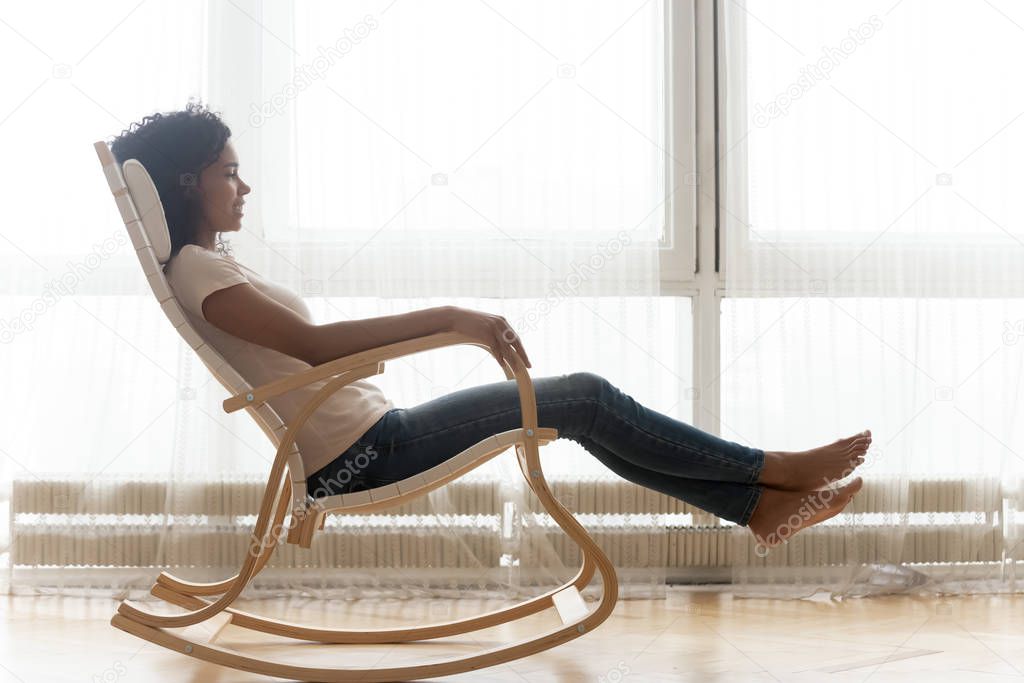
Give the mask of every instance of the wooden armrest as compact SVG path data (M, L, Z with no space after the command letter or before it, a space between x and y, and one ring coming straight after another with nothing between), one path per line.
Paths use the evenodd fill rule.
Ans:
M383 371L383 361L433 349L461 344L469 344L490 350L486 345L464 334L455 332L444 332L399 342L332 360L302 372L273 381L227 399L223 403L224 412L230 413L246 407L255 407L274 397L323 379L349 372L353 373L352 381ZM502 367L507 379L516 379L516 373L503 362ZM516 354L517 363L525 372L525 366Z

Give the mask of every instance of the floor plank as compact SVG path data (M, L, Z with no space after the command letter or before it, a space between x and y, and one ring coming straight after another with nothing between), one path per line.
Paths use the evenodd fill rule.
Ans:
M1024 680L1024 614L1019 596L984 596L945 598L889 597L837 602L736 599L725 593L672 589L666 600L621 600L612 616L595 631L555 649L483 671L435 680L492 682L699 681L729 682L790 681L882 682L927 679L927 683ZM108 625L116 603L108 600L50 596L37 597L9 596L0 602L0 683L98 682L232 683L279 680L214 666L134 638ZM313 666L399 664L473 652L524 637L560 622L552 609L519 622L455 638L401 645L329 646L290 642L228 625L217 644L253 654ZM246 600L240 607L266 615L314 624L372 628L456 618L499 608L504 602L476 600L315 601L308 599Z

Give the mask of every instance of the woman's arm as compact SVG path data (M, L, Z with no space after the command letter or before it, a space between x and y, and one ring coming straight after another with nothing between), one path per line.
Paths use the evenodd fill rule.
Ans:
M215 291L202 301L202 314L208 322L234 336L297 358L315 366L363 351L411 339L448 331L460 332L487 345L495 359L500 363L511 362L510 351L518 354L528 368L532 366L519 337L503 317L454 306L443 306L395 315L318 325L311 323L294 311L262 293L248 282Z
M451 306L442 306L400 314L350 321L346 321L314 326L310 339L309 364L315 366L341 357L411 339L451 330L452 320Z
M310 322L288 307L265 295L248 282L215 291L202 301L203 316L210 323L231 335L302 360L313 367L341 357L405 340L451 330L454 308L449 305L389 316L319 325Z
M319 326L313 334L315 347L320 346L320 356L314 351L314 357L322 363L341 356L405 340L446 331L459 332L488 346L493 357L501 364L507 362L512 366L511 355L512 351L520 356L527 367L531 367L531 363L517 334L503 317L456 306L444 306L402 314ZM337 348L345 348L344 353L336 353Z

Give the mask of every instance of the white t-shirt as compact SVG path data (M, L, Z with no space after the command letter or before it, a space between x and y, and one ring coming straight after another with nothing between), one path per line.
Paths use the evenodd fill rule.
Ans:
M301 297L289 289L265 279L231 257L190 244L184 247L163 267L168 283L197 333L213 348L253 387L310 369L308 363L272 349L248 342L223 331L207 321L202 312L202 302L211 293L234 285L249 282L260 291L313 323L310 311ZM316 409L299 432L296 439L307 477L328 464L351 446L394 405L377 386L365 380L357 380L338 390ZM329 380L324 379L269 399L270 405L287 425Z

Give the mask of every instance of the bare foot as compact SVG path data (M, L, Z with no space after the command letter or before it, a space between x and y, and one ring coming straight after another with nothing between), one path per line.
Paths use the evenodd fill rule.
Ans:
M843 486L798 492L794 492L765 488L750 520L748 526L762 548L770 548L785 541L798 531L819 523L834 516L843 510L862 487L863 480L858 477Z
M806 491L825 486L830 483L845 478L862 462L872 440L870 429L865 431L836 441L831 444L804 451L790 452L766 451L764 464L758 482L767 487L792 491Z

